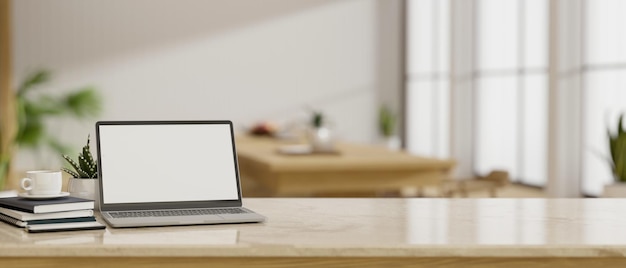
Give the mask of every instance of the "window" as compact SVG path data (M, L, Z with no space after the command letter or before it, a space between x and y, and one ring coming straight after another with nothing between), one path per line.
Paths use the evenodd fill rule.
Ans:
M541 186L547 181L547 122L548 118L547 57L548 0L474 0L472 8L455 8L455 5L468 5L464 1L408 0L407 19L407 97L406 101L407 135L407 149L414 154L438 157L453 157L461 161L470 161L474 172L483 175L494 169L504 169L510 172L512 179L523 183ZM451 93L455 90L471 90L469 100L473 112L461 114L461 121L472 121L472 159L458 159L459 155L451 155L450 140L454 140L453 135L464 135L467 130L459 128L451 132ZM471 86L466 88L467 76L451 74L450 64L461 63L468 58L474 59L469 72ZM451 33L459 34L468 32L475 34L469 44L471 50L450 45ZM472 23L451 24L451 10L470 13L453 15L457 17L473 17ZM470 58L462 54L473 53Z
M475 75L475 120L476 124L475 147L475 170L480 174L485 174L494 169L503 169L509 171L513 180L542 187L546 183L547 173L547 128L548 108L547 71L547 18L548 12L546 0L478 0L476 4L477 31L476 48L477 57Z
M407 2L408 14L408 52L406 105L407 125L407 147L410 152L421 155L440 157L449 157L449 120L450 102L449 89L450 75L449 56L450 2L446 0L415 0Z
M609 163L609 155L607 129L615 132L619 115L626 112L626 49L626 30L623 26L626 22L626 2L618 0L595 0L583 2L583 67L582 71L583 79L583 113L582 192L588 195L600 195L604 185L612 181L612 174Z

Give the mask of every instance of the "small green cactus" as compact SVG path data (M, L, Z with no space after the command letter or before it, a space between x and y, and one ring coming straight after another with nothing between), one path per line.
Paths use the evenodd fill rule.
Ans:
M609 145L612 163L612 170L616 181L622 182L626 182L626 130L624 129L622 123L623 115L624 114L620 115L617 129L617 133L614 135L608 130L609 141Z
M82 150L78 157L78 163L66 155L63 155L63 158L75 169L73 170L63 167L62 170L75 178L94 179L98 177L97 166L93 157L90 151L89 143L90 141L90 136L88 136L87 143Z

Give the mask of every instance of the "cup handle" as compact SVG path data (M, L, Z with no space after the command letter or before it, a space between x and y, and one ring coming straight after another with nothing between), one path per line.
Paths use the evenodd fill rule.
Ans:
M32 180L29 178L23 178L20 183L21 188L27 191L33 190L32 189ZM28 186L26 186L26 184L28 181Z

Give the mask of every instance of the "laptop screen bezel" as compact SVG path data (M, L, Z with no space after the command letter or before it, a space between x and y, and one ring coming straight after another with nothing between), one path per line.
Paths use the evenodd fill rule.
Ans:
M195 121L100 121L96 122L97 164L98 163L98 195L100 210L105 211L136 210L176 209L197 208L222 207L242 207L242 198L238 160L235 142L233 124L231 120L197 120ZM218 200L196 201L157 202L135 203L120 203L108 204L104 203L103 180L106 179L106 167L103 168L101 155L100 126L125 125L191 125L193 124L225 124L229 125L230 130L235 169L238 199L236 200Z

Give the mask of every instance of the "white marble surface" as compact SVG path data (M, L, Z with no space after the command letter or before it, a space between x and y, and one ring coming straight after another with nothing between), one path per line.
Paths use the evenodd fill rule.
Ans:
M30 234L6 224L0 224L0 256L471 256L482 257L505 256L572 256L587 257L626 256L626 199L357 199L325 198L315 199L293 198L253 198L244 200L244 205L268 217L266 223L120 229L56 233Z

